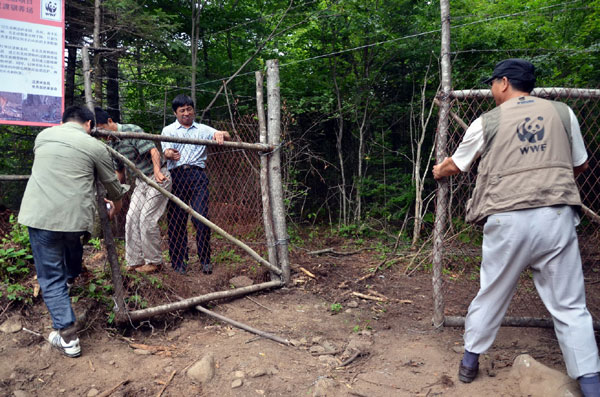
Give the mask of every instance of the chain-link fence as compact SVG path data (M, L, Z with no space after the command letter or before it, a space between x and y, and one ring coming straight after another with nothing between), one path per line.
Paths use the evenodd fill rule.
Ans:
M269 249L265 234L261 196L261 155L266 155L267 150L247 149L227 145L217 146L187 144L180 146L193 150L200 147L207 155L201 165L186 165L167 170L160 136L152 134L151 139L103 137L108 146L113 148L117 173L130 188L122 200L123 206L112 223L113 234L118 238L117 249L125 275L126 302L131 310L229 289L232 277L247 276L237 287L270 281L273 269L263 265ZM0 182L0 193L3 205L0 214L0 225L3 236L13 227L9 222L10 215L16 215L33 159L33 140L28 136L15 136L15 140L27 143L28 148L18 155L21 164L29 164L29 169L8 167ZM254 115L238 115L234 120L205 122L217 130L229 131L234 143L251 146L259 141L259 125ZM80 284L86 288L85 274L107 269L107 256L90 255L95 249L88 245L84 257L84 274ZM178 203L152 187L139 173L144 175L175 196ZM224 233L215 233L194 215L194 211L207 219ZM152 155L160 157L160 173L154 171ZM143 287L146 284L159 285L160 289ZM235 244L234 239L241 240L241 245ZM14 156L11 151L6 160ZM233 237L224 239L223 234ZM133 127L125 125L125 130Z
M598 241L600 235L600 225L596 216L600 211L600 176L595 168L600 155L599 140L597 132L600 126L600 90L592 90L553 88L536 88L533 95L549 99L562 101L570 106L578 118L588 154L591 169L577 178L582 200L585 206L578 232L585 278L588 308L596 321L600 318L600 275L596 274L600 253ZM471 167L471 171L449 178L449 193L446 202L440 203L447 210L448 226L444 235L443 256L444 299L446 316L465 316L471 299L475 296L479 287L479 268L481 257L482 229L477 226L468 225L464 222L466 205L475 185L476 163ZM452 91L449 120L447 152L450 156L456 149L464 136L465 128L480 115L495 106L490 90ZM546 318L550 317L538 296L530 273L526 271L522 275L516 292L506 316L538 318Z
M260 161L256 151L227 147L174 143L171 147L178 148L183 164L170 164L169 168L165 158L161 159L161 170L153 167L152 152L156 150L157 155L163 151L162 142L133 138L110 138L109 145L134 163L137 170L180 199L183 203L233 236L253 246L256 251L263 253L266 249L262 216L260 173ZM215 263L231 267L243 262L241 249L227 246L219 236L212 236L211 229L193 216L185 209L152 187L128 166L121 164L117 157L116 169L127 169L126 180L131 186L120 215L125 219L122 232L125 239L125 261L128 269L146 273L156 271L160 265L169 266L181 273L198 270L211 274ZM214 122L213 129L230 131L235 140L245 142L258 142L258 123L250 114L235 121ZM211 139L212 130L207 130L206 139Z

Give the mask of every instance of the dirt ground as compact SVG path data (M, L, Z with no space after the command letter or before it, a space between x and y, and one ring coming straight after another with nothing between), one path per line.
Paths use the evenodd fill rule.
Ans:
M210 304L212 311L293 342L288 346L246 332L193 310L170 314L151 321L120 329L107 325L105 311L96 309L89 311L85 328L80 334L82 356L75 359L63 357L41 337L26 331L0 334L0 395L39 396L416 396L521 396L517 381L511 374L511 365L517 354L528 353L542 363L565 372L553 329L502 328L494 346L483 358L479 377L471 384L463 384L457 380L457 367L461 356L462 328L432 328L432 300L431 273L421 268L408 276L401 261L377 271L372 277L361 279L382 261L380 253L369 249L354 251L354 255L341 255L331 252L319 255L310 254L310 248L296 248L291 252L292 280L289 287ZM224 288L236 273L233 267L220 264L209 277L193 269L184 277L165 269L157 275L165 284L160 293L167 297L173 288L186 297ZM50 318L40 298L33 306L0 308L0 323L17 317L24 327L45 336L50 332ZM197 361L210 356L214 358L215 375L206 383L189 378L186 371ZM342 240L320 241L319 247L328 247L339 253L353 251ZM472 282L454 298L464 301L464 308L476 292L478 282ZM103 262L102 255L97 253L86 263L90 268ZM353 291L381 298L384 302L356 297ZM264 281L266 274L247 272L255 282ZM80 299L75 305L77 311L91 303L88 299ZM303 269L315 275L310 277Z

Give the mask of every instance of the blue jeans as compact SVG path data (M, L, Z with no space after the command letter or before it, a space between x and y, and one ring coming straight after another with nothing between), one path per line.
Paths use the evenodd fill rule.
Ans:
M81 270L81 260L82 248L80 238L84 232L58 232L28 227L29 233L38 280L44 301L50 313L54 329L62 329L71 326L76 320L72 307L66 284L67 279L78 275Z

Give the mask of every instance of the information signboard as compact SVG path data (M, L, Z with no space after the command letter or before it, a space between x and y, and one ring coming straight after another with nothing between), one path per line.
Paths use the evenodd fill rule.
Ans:
M64 106L64 0L0 0L0 124L47 126L59 124Z

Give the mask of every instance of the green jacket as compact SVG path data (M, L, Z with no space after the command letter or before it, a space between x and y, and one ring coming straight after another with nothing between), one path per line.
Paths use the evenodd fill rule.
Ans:
M119 200L127 190L117 181L110 154L105 145L88 134L80 124L72 122L42 130L36 138L34 148L34 164L22 201L18 219L20 224L44 230L73 232L80 231L92 231L96 206L94 178L96 177L107 189L107 198L111 200Z

